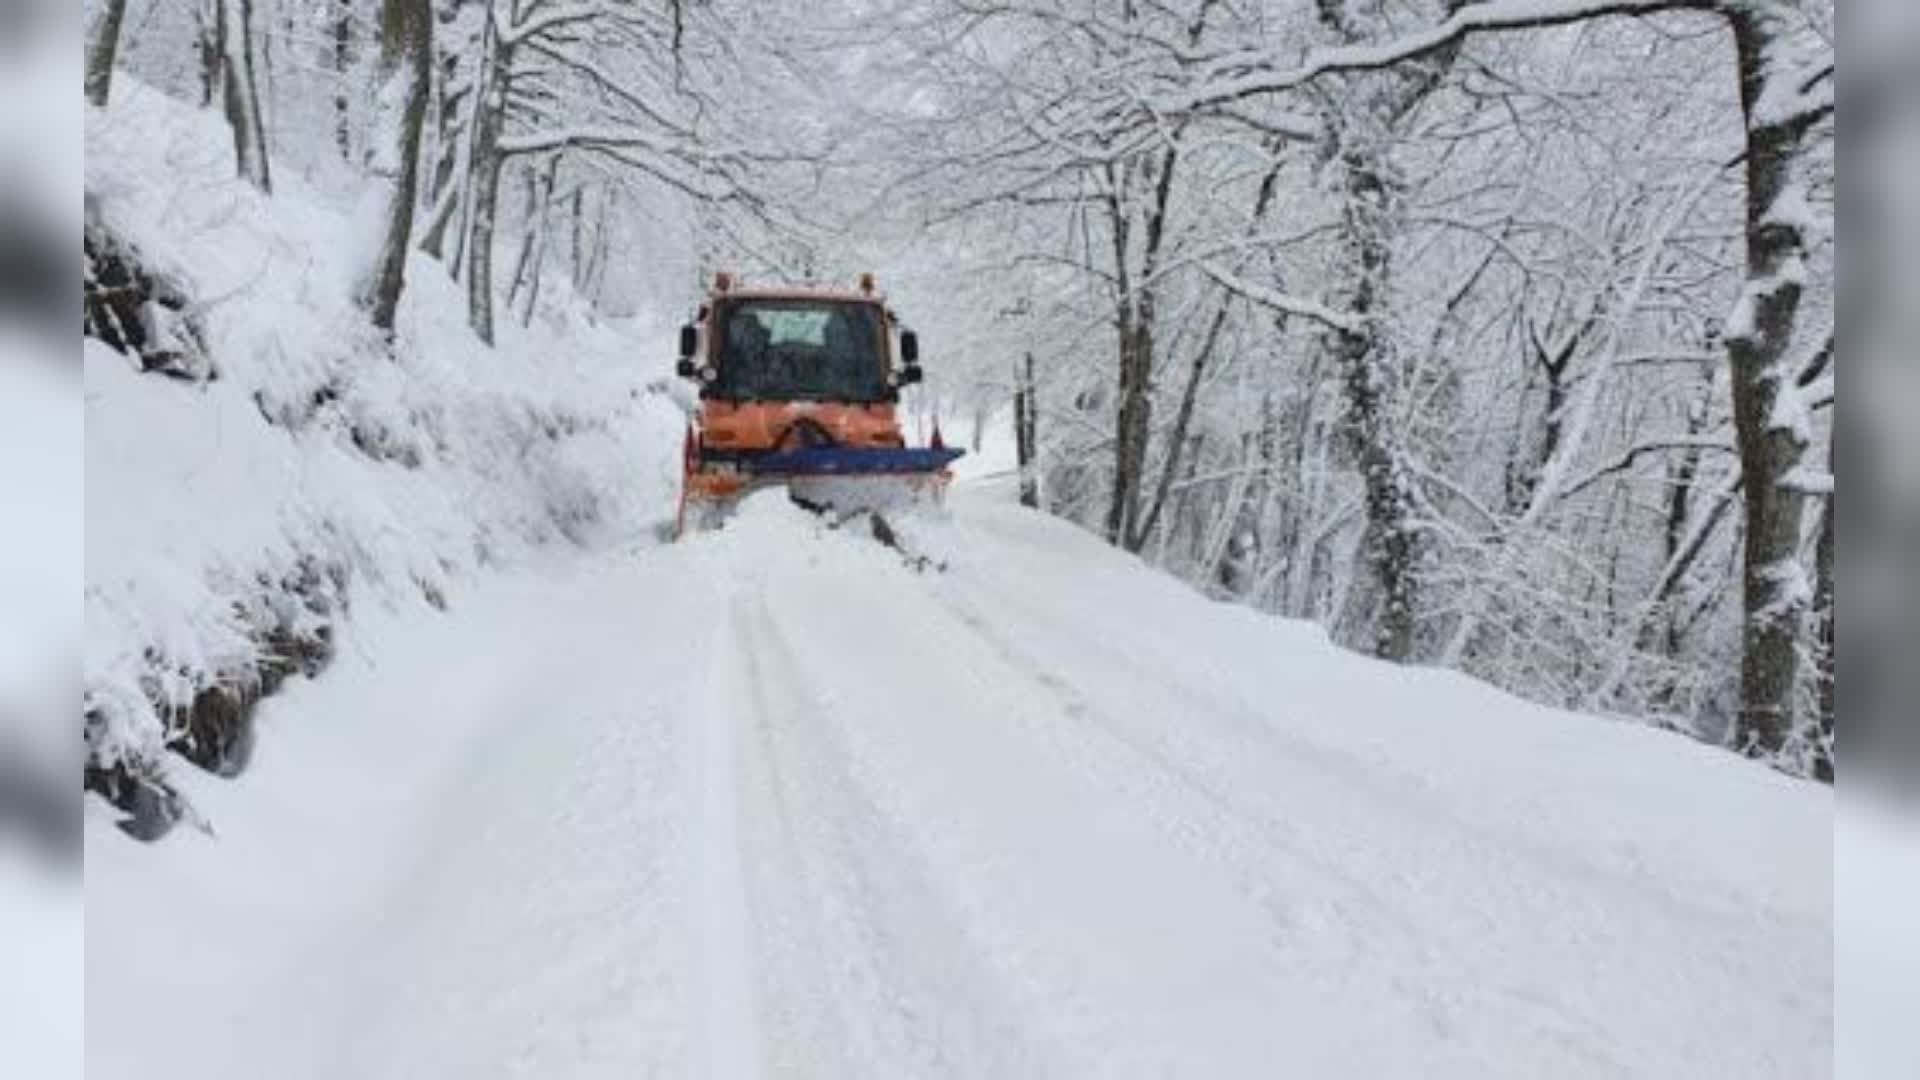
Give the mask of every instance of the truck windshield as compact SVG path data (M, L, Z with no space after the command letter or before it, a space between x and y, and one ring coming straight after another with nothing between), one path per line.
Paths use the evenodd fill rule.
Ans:
M720 304L717 314L723 324L717 375L710 392L721 398L739 400L825 400L872 403L888 399L878 304L799 299L749 299Z

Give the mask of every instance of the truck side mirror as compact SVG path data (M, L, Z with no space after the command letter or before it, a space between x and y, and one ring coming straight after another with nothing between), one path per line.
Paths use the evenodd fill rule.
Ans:
M899 384L903 386L923 382L923 369L916 364L909 363L899 371Z
M696 370L691 358L683 356L676 362L676 373L680 378L693 379L696 375Z
M694 354L697 348L697 330L692 324L681 326L679 333L679 350L678 355L683 358L689 358ZM690 372L683 372L683 374L690 374Z
M902 362L910 368L918 362L918 346L916 332L909 330L902 330L900 337L900 351Z

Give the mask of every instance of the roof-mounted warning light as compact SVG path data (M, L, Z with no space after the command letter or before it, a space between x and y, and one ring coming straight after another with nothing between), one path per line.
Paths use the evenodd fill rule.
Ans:
M733 275L724 271L716 272L714 286L716 292L725 293L731 289L734 282Z
M863 272L859 275L858 283L860 291L864 294L870 295L873 293L875 284L874 279L874 275L870 272Z

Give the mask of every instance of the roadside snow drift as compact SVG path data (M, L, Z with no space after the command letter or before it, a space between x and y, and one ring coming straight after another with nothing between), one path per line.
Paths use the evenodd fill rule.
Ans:
M464 300L439 263L417 256L390 349L348 299L372 256L344 239L360 236L348 213L284 169L270 198L236 180L222 121L120 76L111 109L86 115L89 236L109 241L182 296L142 312L168 363L160 369L86 338L86 717L91 785L111 770L122 785L177 786L178 750L221 772L242 768L250 745L241 736L188 728L191 711L218 711L210 693L243 702L284 669L313 669L331 652L330 633L350 601L444 603L468 571L494 560L646 528L672 499L670 449L680 430L677 410L642 384L661 364L633 337L593 323L558 284L532 326L502 325L499 349L483 348L464 325ZM234 747L204 745L214 734L236 739Z
M235 782L185 778L217 830L143 847L90 820L87 1061L97 1077L1085 1076L1817 1077L1831 1070L1831 795L1682 738L1532 706L1454 674L1394 668L1334 649L1316 629L1209 602L1068 526L962 487L948 517L898 521L905 546L945 561L945 572L917 572L858 528L833 529L770 495L753 498L726 528L676 545L620 544L584 561L488 576L445 617L417 608L369 612L350 624L333 672L267 701L255 767Z

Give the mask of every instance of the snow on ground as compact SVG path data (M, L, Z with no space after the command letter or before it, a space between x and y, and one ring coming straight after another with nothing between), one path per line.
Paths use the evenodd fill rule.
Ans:
M97 804L89 821L88 1064L97 1077L1090 1076L1812 1077L1830 1072L1832 1048L1831 794L1678 737L1531 706L1456 674L1395 668L1334 649L1318 630L1209 601L1074 529L963 485L949 516L901 521L905 540L948 564L924 574L856 529L832 529L771 493L751 499L723 530L662 547L643 530L595 555L485 575L444 616L415 607L365 612L351 623L335 670L267 702L255 766L236 781L182 778L218 829L143 847L114 833Z

